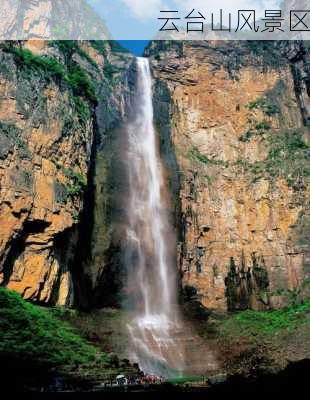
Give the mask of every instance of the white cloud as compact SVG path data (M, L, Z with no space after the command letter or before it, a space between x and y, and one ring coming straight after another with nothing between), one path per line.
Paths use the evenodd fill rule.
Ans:
M161 9L167 9L166 1L162 0L121 0L129 9L132 14L137 18L141 20L145 20L151 18L157 17Z
M236 13L237 10L248 9L254 9L261 12L259 16L262 16L265 10L279 9L281 0L173 0L174 6L184 9L182 10L190 11L194 8L198 10L209 11L218 11L221 9L226 12Z
M281 0L121 0L123 4L129 8L129 10L133 16L142 21L149 19L157 18L160 10L175 10L189 12L194 8L203 11L213 11L215 12L221 9L228 13L229 12L236 13L236 10L247 9L254 9L261 11L259 16L262 16L265 9L279 9Z

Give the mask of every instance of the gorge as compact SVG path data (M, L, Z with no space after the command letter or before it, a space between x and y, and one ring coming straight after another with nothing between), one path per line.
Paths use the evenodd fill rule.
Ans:
M24 299L46 310L64 310L64 319L82 332L82 336L110 355L111 366L114 353L139 365L145 372L169 377L192 375L200 376L245 375L283 370L288 363L309 359L309 135L310 95L309 46L298 42L151 42L145 51L145 58L136 59L114 42L57 42L29 41L2 43L0 51L0 271L1 286L21 294ZM107 335L122 343L121 351Z

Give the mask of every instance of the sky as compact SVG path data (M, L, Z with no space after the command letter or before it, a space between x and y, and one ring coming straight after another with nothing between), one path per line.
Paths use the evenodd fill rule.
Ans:
M145 48L149 42L148 40L134 40L130 41L122 40L117 41L124 47L131 51L134 55L138 56L142 56Z
M248 9L255 9L263 14L265 9L279 9L281 0L87 0L104 20L114 39L121 40L136 39L151 40L159 30L162 24L157 18L161 16L160 11L174 10L179 12L179 15L183 17L190 13L193 9L211 13L212 11L217 12L222 8L227 14L230 12L237 14L237 10Z

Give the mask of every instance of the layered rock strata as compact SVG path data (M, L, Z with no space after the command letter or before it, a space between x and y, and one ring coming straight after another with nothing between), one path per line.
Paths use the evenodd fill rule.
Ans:
M0 279L2 284L21 293L23 297L40 303L72 305L75 300L74 287L80 287L75 280L86 276L91 281L95 281L100 269L89 271L86 265L82 273L76 255L76 245L87 247L90 239L81 228L81 214L85 206L85 196L94 179L92 161L97 155L97 145L112 126L121 120L124 110L123 100L124 72L131 57L113 50L109 42L53 42L32 41L28 42L6 42L1 45L0 55ZM97 110L101 110L101 119L97 117ZM98 196L95 190L94 199Z
M309 143L309 50L303 43L255 42L153 42L146 51L151 58L155 83L156 121L161 138L162 153L171 172L169 182L175 197L176 223L179 234L178 256L182 288L186 298L200 302L207 308L219 310L234 310L252 308L259 310L281 307L292 301L306 296L309 290Z

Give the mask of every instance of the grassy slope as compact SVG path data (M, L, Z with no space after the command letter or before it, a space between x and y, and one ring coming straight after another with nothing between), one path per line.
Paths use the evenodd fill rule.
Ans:
M221 330L222 335L247 336L267 336L281 334L289 334L302 325L310 325L310 301L308 301L303 304L290 307L280 310L274 310L265 312L261 312L250 310L240 312L233 315L222 323Z
M201 324L199 328L200 332L206 339L211 341L220 351L220 356L223 367L229 373L240 373L244 375L253 374L260 371L274 370L278 370L286 366L287 362L301 360L305 358L310 358L310 302L309 300L302 304L293 306L280 310L276 310L261 312L251 310L247 310L236 313L225 315L214 315L210 317L209 321Z
M84 318L76 324L77 315L70 316L70 311L63 312L58 309L46 309L24 301L21 296L4 288L0 288L0 356L7 355L18 362L21 360L49 367L56 367L58 371L65 373L72 377L85 378L96 381L108 379L118 373L118 368L111 364L109 357L104 351L103 343L106 339L106 333L97 328L102 325L102 315L87 315L87 328L85 332L78 326L84 322ZM265 312L259 312L248 310L233 314L220 316L212 315L208 321L201 322L200 331L204 337L221 350L221 356L224 369L229 373L253 374L253 370L267 369L285 366L286 360L296 361L303 358L310 358L310 300L303 304L285 309ZM92 344L84 338L90 333L98 333L100 348ZM72 323L77 326L78 330L72 327ZM195 382L199 377L194 377Z
M116 371L110 367L110 361L108 355L80 336L76 330L68 323L59 318L57 311L36 306L25 301L17 293L9 291L4 288L0 288L0 356L10 357L12 359L27 361L50 368L55 366L60 371L81 377L97 377L103 379L110 376L115 375Z

